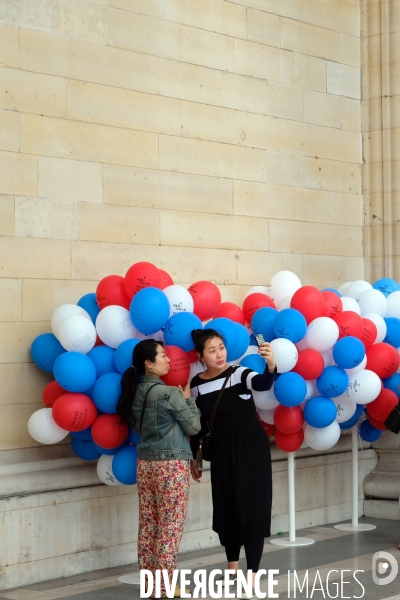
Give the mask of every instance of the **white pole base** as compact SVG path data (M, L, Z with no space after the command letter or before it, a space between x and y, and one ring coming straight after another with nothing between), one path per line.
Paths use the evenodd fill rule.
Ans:
M314 544L315 540L311 538L298 537L293 541L289 541L291 540L287 537L283 538L275 538L269 541L271 544L279 546L291 547L300 546L305 546Z
M140 583L140 574L138 573L134 573L132 574L124 575L118 578L118 582L126 584L130 584L139 585Z
M370 524L358 524L357 526L353 526L353 525L349 523L350 524L343 524L335 525L334 528L338 530L345 531L350 531L354 532L361 531L367 531L376 529L376 525Z

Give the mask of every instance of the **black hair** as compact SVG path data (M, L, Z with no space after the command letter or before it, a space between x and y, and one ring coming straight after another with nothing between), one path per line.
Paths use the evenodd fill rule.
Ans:
M128 422L131 416L131 410L137 388L142 376L145 375L145 362L148 360L154 364L157 354L157 346L163 346L162 342L152 339L147 339L140 342L134 347L132 357L132 364L123 374L121 382L122 392L117 404L116 411L120 417L122 422Z
M196 352L202 355L204 350L205 345L207 341L215 337L219 337L226 346L224 335L219 332L215 330L210 328L211 329L197 329L192 331L191 334L192 339L195 344L195 348Z

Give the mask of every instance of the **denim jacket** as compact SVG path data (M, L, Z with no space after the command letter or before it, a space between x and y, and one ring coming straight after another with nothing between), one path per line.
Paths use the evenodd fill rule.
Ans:
M138 459L153 461L166 460L189 459L193 458L188 437L197 433L200 429L200 419L194 398L185 399L178 387L166 386L162 380L154 376L143 376L142 380L138 386L132 406L131 422L134 429L140 436L140 441L138 445ZM143 404L147 390L156 383L160 385L155 385L148 393L142 427L140 432L140 422Z

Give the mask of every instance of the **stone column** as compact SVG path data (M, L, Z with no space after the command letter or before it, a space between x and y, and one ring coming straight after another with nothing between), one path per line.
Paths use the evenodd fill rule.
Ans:
M371 517L394 519L400 520L399 493L400 495L400 434L396 435L390 432L383 432L379 441L373 445L378 455L378 463L375 469L365 478L363 487L366 498L364 502L364 515Z

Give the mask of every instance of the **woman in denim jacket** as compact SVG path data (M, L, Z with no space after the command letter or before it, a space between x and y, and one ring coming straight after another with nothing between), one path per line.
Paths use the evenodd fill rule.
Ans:
M133 353L133 364L124 374L122 381L122 394L118 402L117 411L123 421L129 421L140 436L138 447L137 480L139 500L139 512L138 551L139 567L150 571L154 574L157 569L168 571L170 583L174 569L176 569L179 544L182 537L188 502L190 473L190 461L192 454L188 436L196 434L200 429L200 420L195 401L190 395L189 384L184 389L166 385L160 378L168 373L170 361L161 342L149 339L139 342L135 347ZM161 587L161 597L166 597L165 587L162 580ZM175 595L180 596L180 590L177 585Z

